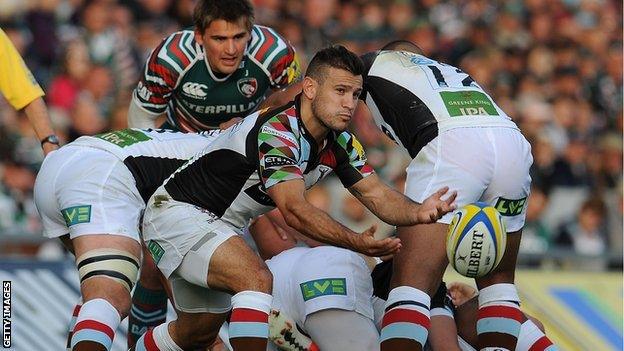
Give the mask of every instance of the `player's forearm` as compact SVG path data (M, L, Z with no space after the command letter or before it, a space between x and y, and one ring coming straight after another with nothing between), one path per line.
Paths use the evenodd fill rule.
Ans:
M141 108L134 99L132 99L129 106L128 115L128 126L131 128L141 128L145 129L148 128L155 128L156 120L160 115L151 114Z
M383 191L379 191L374 194L363 195L359 193L355 189L351 189L355 196L374 214L383 221L391 225L400 226L407 226L419 223L417 215L420 205L412 201L408 198L394 189L387 187Z
M281 209L285 222L290 226L301 233L315 240L325 243L350 249L357 250L357 239L359 234L352 231L334 220L326 213L307 203L303 203L289 206L287 209Z

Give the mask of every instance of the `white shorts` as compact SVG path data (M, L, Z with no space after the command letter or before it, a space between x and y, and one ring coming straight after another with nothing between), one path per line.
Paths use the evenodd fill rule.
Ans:
M69 233L72 239L78 236L94 234L108 234L125 236L140 241L139 222L145 205L136 187L134 178L126 166L114 155L105 151L93 148L74 146L69 145L47 155L37 176L34 189L34 200L42 220L44 237L55 238Z
M355 253L345 249L327 246L312 248L297 247L283 252L269 260L267 264L273 275L273 308L285 311L299 326L303 327L307 316L315 312L328 309L338 309L356 312L368 318L373 319L373 310L371 302L373 289L370 271L362 257Z
M162 273L168 278L180 265L184 257L191 251L195 252L201 248L201 259L206 262L206 267L198 267L205 270L207 277L207 264L217 247L234 235L242 234L238 229L222 221L214 214L202 208L183 202L173 200L162 185L149 200L145 210L143 224L143 237L151 254Z
M526 201L530 192L531 179L529 175L529 169L533 162L530 145L518 129L501 127L491 127L487 128L457 128L442 132L424 147L411 162L407 169L407 176L405 194L419 204L441 187L447 186L458 193L456 203L458 207L478 201L486 202L497 208L503 217L508 231L512 232L520 230L524 225L526 213ZM450 213L441 218L438 222L449 224L454 214Z

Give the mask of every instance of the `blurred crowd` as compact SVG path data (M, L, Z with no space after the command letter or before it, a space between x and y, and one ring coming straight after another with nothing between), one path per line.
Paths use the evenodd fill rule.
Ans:
M474 78L516 122L532 144L534 161L532 171L533 185L521 251L523 263L530 266L551 264L596 269L621 266L623 201L622 196L622 1L608 0L256 0L256 23L273 27L296 47L303 66L319 48L332 43L340 43L359 53L375 50L387 41L402 38L416 42L429 56L460 67ZM65 143L77 137L125 127L129 97L148 54L168 34L191 25L192 0L0 0L0 27L7 33L46 92L46 100L55 128ZM0 240L38 233L40 226L32 200L33 181L42 158L39 145L26 118L0 100ZM403 183L404 168L410 160L376 129L372 122L356 116L352 128L367 148L370 162L386 180L400 189ZM335 217L354 228L363 228L376 220L332 179L309 195ZM393 228L382 227L385 234Z

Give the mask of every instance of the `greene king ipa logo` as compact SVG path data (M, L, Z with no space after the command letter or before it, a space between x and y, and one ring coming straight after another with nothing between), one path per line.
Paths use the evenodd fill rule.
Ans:
M2 310L3 324L3 348L7 348L11 347L11 285L11 281L3 281L3 291L2 298L3 306Z

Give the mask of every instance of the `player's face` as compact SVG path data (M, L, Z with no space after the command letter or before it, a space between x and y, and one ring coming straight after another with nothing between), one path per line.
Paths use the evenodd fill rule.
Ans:
M208 62L212 70L222 74L230 74L237 70L241 62L245 52L247 43L250 37L250 33L246 26L247 22L247 18L241 17L237 22L230 22L220 19L212 21L203 33L195 32L195 38L198 43L203 45Z
M362 90L363 79L361 75L355 75L345 70L334 68L327 68L328 71L324 80L317 85L316 94L311 103L313 114L327 127L336 131L344 131L348 127L358 102L358 97Z

